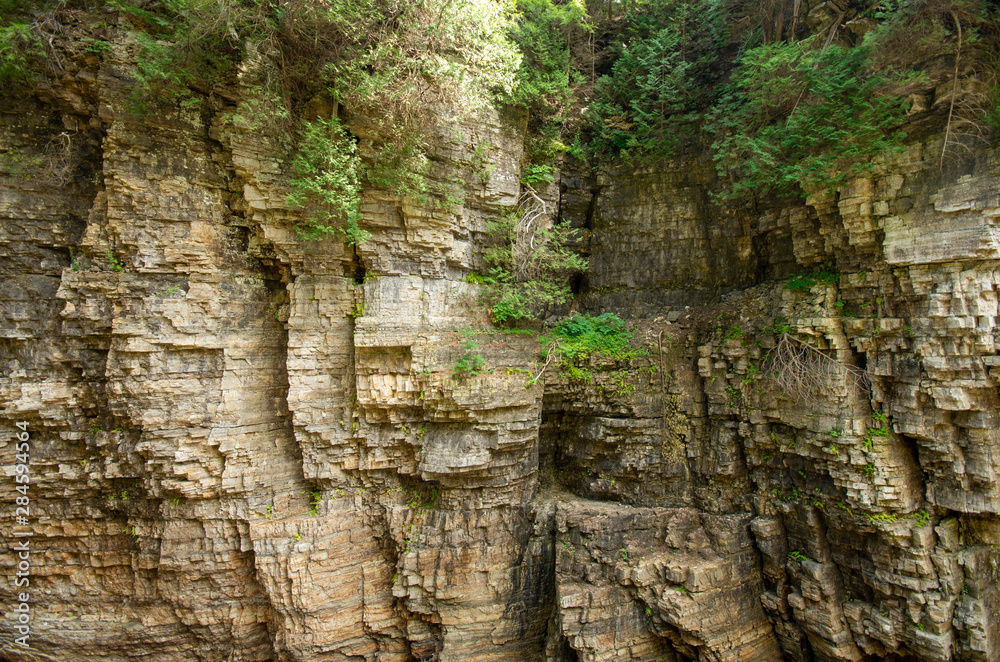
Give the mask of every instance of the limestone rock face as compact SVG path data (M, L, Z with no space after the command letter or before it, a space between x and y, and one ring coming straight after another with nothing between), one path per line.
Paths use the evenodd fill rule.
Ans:
M615 312L632 323L644 354L627 362L590 356L586 382L542 362L539 337L493 330L466 275L482 268L488 224L519 197L523 120L491 113L456 124L443 108L431 139L432 179L451 193L419 203L368 187L362 199L363 226L373 237L355 249L338 241L302 242L295 234L304 212L288 205L290 142L277 131L251 131L230 119L242 86L144 116L128 112L127 68L116 51L107 61L69 42L62 77L6 104L0 115L0 160L0 440L3 444L1 564L14 576L20 540L30 540L30 586L2 585L1 659L263 662L822 660L1000 660L1000 362L996 351L1000 154L983 148L961 172L939 172L940 137L912 144L869 178L852 181L835 195L745 210L718 205L710 158L694 157L643 170L566 163L543 197L583 233L592 269L578 284L580 312ZM14 521L17 422L26 422L30 438L30 513L23 525ZM18 644L14 606L30 593L30 649ZM372 153L366 118L345 114L363 155ZM471 353L484 359L485 372L456 369Z

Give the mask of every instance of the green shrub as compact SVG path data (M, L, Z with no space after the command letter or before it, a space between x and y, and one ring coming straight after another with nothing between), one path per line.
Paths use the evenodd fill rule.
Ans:
M513 102L526 108L534 115L549 117L556 116L572 95L570 59L570 33L574 27L586 29L586 7L576 1L557 5L551 0L519 0L517 4L519 14L510 32L511 39L518 47L523 56L516 73L517 84L512 96Z
M41 38L28 23L15 22L8 25L0 26L0 89L16 89L29 83L33 80L34 76L30 66L30 59L44 56Z
M839 282L840 275L825 268L811 274L801 274L791 276L783 289L791 291L807 291L821 283L826 284L831 284Z
M478 375L489 371L486 367L486 361L484 357L478 354L466 354L457 361L452 371L452 378L459 380L465 377Z
M555 171L553 166L536 164L527 166L523 175L522 174L521 182L529 185L544 184L552 183Z
M647 353L633 344L634 335L622 320L612 313L605 313L595 317L577 314L564 318L546 335L542 338L546 359L557 358L561 365L563 372L573 379L589 382L591 373L580 365L594 355L599 354L618 360L628 360ZM619 374L620 380L616 384L623 396L625 391L631 392L624 382L624 376Z
M362 244L370 235L358 226L361 216L359 208L361 187L360 183L361 163L356 153L356 144L337 118L326 120L321 118L304 124L298 151L292 160L291 166L294 177L290 182L294 190L288 197L289 206L297 208L309 208L311 215L306 225L299 229L300 237L306 240L319 240L332 236L340 237L350 245Z
M400 197L409 197L422 204L427 203L429 189L426 177L430 168L430 162L424 151L423 139L418 133L392 137L375 151L372 165L367 169L366 178L369 183Z
M707 128L715 134L716 165L721 176L730 181L729 197L754 196L762 192L786 192L796 187L813 193L841 186L849 178L870 172L876 157L898 149L905 135L895 128L903 119L902 100L880 93L895 81L887 74L869 70L869 48L864 44L849 48L832 46L822 49L815 37L802 42L766 44L745 53L731 83L713 109Z
M567 277L570 273L586 270L588 262L572 249L572 245L578 238L578 233L567 224L548 224L544 206L532 193L520 207L487 224L487 230L495 243L483 253L485 261L492 266L484 281L483 297L494 323L501 325L533 317L546 308L567 302L572 296Z
M588 106L586 115L592 132L591 148L597 152L649 158L668 156L684 143L696 136L701 109L706 106L717 75L715 69L721 52L725 51L727 3L694 0L686 2L657 1L640 4L628 13L624 23L627 27L612 47L613 63L610 74L600 77L594 92L595 100Z

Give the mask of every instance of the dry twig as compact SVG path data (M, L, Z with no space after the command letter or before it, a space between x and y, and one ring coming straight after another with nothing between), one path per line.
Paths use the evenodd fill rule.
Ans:
M530 186L525 185L525 190L518 202L517 209L519 216L512 245L512 274L516 282L523 282L536 279L541 271L547 265L542 265L533 257L537 255L536 246L536 234L547 213L547 207L545 203Z
M848 390L863 389L870 389L871 385L868 373L858 367L846 364L831 357L822 351L786 332L774 347L769 351L764 360L765 374L786 394L798 400L810 400L822 396L824 391L840 381Z

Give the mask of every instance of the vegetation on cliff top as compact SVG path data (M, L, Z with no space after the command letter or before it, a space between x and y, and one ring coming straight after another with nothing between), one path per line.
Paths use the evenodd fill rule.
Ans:
M286 123L319 93L371 120L393 153L421 151L419 136L431 105L466 113L491 103L513 104L529 110L530 164L538 172L557 153L602 154L630 159L659 158L699 141L708 128L723 175L776 187L829 185L830 172L863 164L900 141L901 112L907 94L965 76L978 79L982 87L949 104L947 122L952 147L966 134L985 135L1000 120L995 89L998 33L995 5L978 0L852 0L835 19L803 14L803 3L786 0L439 0L331 0L327 2L286 2L279 0L33 0L0 0L0 85L21 87L53 65L52 39L61 35L60 11L84 10L106 27L119 23L130 36L134 58L135 107L141 111L149 98L190 98L239 75L247 93L233 117L249 127ZM955 62L952 80L940 79L942 57ZM111 46L100 38L92 38L95 53Z
M779 0L758 3L735 0L653 0L630 2L587 2L570 23L560 25L538 6L561 6L556 2L532 0L520 20L535 27L519 29L532 35L539 26L550 25L546 49L525 48L525 62L544 72L565 71L558 87L533 103L533 158L540 163L561 150L581 157L583 152L630 161L649 161L710 143L722 177L730 186L724 197L751 197L772 192L824 190L871 168L879 156L898 148L905 137L902 129L911 94L932 91L952 97L939 118L947 137L944 152L958 154L975 139L991 139L991 126L999 126L996 62L1000 40L996 6L976 0L858 0L841 4L827 17L818 11L806 16L803 3ZM976 85L958 88L962 77L976 80ZM562 50L547 45L559 37Z
M133 113L167 101L194 110L219 85L242 90L242 99L224 118L236 129L271 132L292 142L290 206L306 210L301 237L315 239L333 235L355 244L365 239L358 207L363 182L448 208L454 204L448 183L432 186L425 136L444 108L459 120L488 105L517 105L528 112L528 130L524 183L548 182L559 153L642 162L710 144L722 182L721 197L751 199L767 193L814 193L837 186L877 165L879 157L901 147L907 104L933 91L945 137L940 160L1000 128L996 68L1000 38L995 5L981 0L856 0L838 5L837 16L806 15L795 0L373 0L289 2L282 0L0 0L0 86L21 90L60 66L54 43L67 38L62 21L72 11L90 27L87 51L132 55ZM525 215L504 218L491 229L498 241L484 256L494 270L484 277L493 317L509 323L569 298L565 274L586 268L586 261L571 250L572 232L560 226L531 228L531 258L516 255ZM345 131L343 108L363 119L369 149L362 160L356 138ZM974 79L978 85L960 86L960 79Z

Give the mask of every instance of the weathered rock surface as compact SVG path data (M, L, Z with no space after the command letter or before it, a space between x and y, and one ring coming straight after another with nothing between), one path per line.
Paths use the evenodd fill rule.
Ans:
M835 196L749 211L723 209L709 194L717 185L707 159L678 160L659 169L586 171L568 163L550 192L564 217L585 230L592 268L581 285L580 309L631 317L649 353L626 363L592 357L592 382L572 381L551 366L544 384L530 379L541 367L537 337L492 332L464 275L481 268L486 224L517 199L522 140L516 118L485 116L461 129L443 120L433 142L433 177L454 186L460 202L415 203L369 188L361 207L371 240L353 251L334 241L301 243L293 231L303 214L287 205L290 144L226 121L230 100L204 97L197 109L168 108L155 117L126 114L125 69L67 45L63 78L0 113L0 148L28 165L0 173L0 399L4 505L14 515L15 422L27 420L32 451L29 526L4 515L2 563L11 576L18 561L13 531L31 531L31 650L15 643L13 583L1 586L0 656L9 660L291 661L762 660L1000 660L1000 445L996 348L1000 155L984 148L965 172L938 172L939 137L912 144L871 178L852 181ZM818 271L822 264L841 275L798 290L781 289L785 276ZM490 371L457 377L452 368L473 345ZM477 147L489 144L489 168L473 162ZM364 118L348 118L367 150Z

